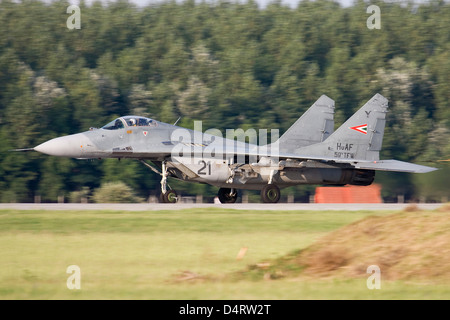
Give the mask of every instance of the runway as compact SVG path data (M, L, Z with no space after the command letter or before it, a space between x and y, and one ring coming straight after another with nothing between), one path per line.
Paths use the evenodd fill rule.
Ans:
M179 203L175 204L153 203L127 204L105 203L106 204L90 203L86 204L76 203L0 203L0 210L8 209L21 210L57 210L61 211L80 210L85 210L132 211L150 211L173 210L179 210L195 208L203 209L210 208L217 208L235 210L260 210L283 211L300 211L304 210L325 211L357 211L361 210L376 211L386 210L395 211L400 211L413 204L402 203L371 203L367 204L361 203L354 203L350 204L346 203L330 204L298 203L279 203L275 204L253 203L220 204L206 203ZM442 203L421 203L415 204L419 209L426 210L434 210L442 206Z

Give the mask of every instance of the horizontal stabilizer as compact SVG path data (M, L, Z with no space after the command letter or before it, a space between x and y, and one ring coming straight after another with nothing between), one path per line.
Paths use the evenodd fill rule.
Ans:
M386 171L407 172L414 173L425 173L437 170L436 168L421 165L395 160L379 160L381 161L367 162L357 162L354 166L359 169L373 170Z

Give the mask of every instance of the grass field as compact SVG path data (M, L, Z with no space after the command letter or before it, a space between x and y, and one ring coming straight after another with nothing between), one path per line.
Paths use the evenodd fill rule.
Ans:
M425 281L400 281L382 280L381 290L368 290L366 283L367 277L360 278L324 277L320 278L288 277L275 280L252 276L235 278L233 274L245 272L252 265L260 265L307 247L334 231L353 222L372 216L387 216L393 212L328 212L288 211L284 212L266 211L228 211L224 209L213 208L150 212L107 212L103 211L53 212L0 210L0 299L296 299L450 299L450 284ZM81 271L81 289L69 290L66 283L70 274L65 272L69 265L78 265ZM240 260L236 258L243 247L248 249Z

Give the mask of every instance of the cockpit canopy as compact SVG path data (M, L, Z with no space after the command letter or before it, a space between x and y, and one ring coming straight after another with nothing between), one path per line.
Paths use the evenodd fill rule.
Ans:
M126 117L121 117L114 120L102 127L102 129L111 130L115 130L122 129L126 127L143 126L153 126L151 127L157 126L157 121L156 121L152 119L143 117L135 116L124 116Z

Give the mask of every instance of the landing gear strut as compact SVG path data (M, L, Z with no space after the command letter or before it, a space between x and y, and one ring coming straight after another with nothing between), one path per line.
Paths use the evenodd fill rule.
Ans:
M235 203L237 199L237 193L236 189L224 188L220 188L218 193L218 197L221 203Z
M167 177L168 175L166 161L162 161L162 171L161 173L155 168L151 165L141 159L139 159L139 161L156 173L157 173L162 176L161 181L161 192L159 200L163 203L176 203L178 200L176 191L171 189L167 191Z
M162 168L161 177L162 175L161 184L161 190L160 201L164 203L176 203L178 199L176 191L171 189L172 190L167 190L167 178L168 174L167 170L166 161L162 161Z

